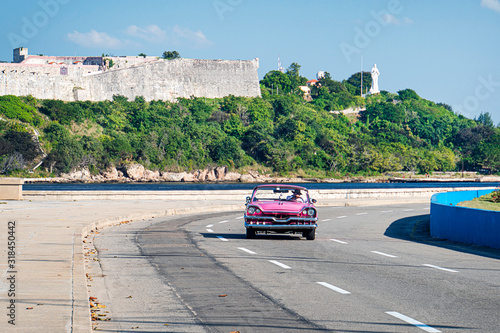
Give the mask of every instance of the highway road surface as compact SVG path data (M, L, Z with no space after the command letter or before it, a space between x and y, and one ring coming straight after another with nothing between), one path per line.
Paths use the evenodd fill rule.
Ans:
M500 251L433 240L428 237L429 204L395 205L389 206L320 208L316 240L312 241L293 235L260 235L247 241L241 212L195 216L169 217L131 223L105 229L96 237L94 243L98 260L89 262L87 270L92 277L88 289L105 307L101 316L111 320L94 322L94 328L109 332L363 332L500 332Z

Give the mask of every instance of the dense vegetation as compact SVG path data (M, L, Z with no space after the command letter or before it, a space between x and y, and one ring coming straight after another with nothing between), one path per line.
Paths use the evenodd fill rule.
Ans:
M263 169L286 175L290 174L321 177L339 177L347 175L368 175L399 171L420 172L474 170L488 168L497 173L500 169L500 129L494 126L488 112L473 120L455 114L449 106L426 100L410 89L360 97L360 72L341 82L333 80L327 72L312 89L310 97L306 100L299 86L306 85L307 79L299 75L300 65L293 63L285 73L274 71L267 73L261 82L262 98L247 98L230 96L220 99L190 98L176 102L156 101L146 102L141 96L130 102L123 96L114 96L113 101L95 102L64 102L57 100L37 100L31 97L0 96L0 172L9 173L17 169L31 169L42 160L43 154L47 153L39 170L54 174L85 167L96 173L112 165L116 166L138 161L149 169L178 171L225 165L232 169ZM367 107L359 116L347 116L330 111L347 109L351 107ZM367 72L363 77L363 86L368 88L372 82Z

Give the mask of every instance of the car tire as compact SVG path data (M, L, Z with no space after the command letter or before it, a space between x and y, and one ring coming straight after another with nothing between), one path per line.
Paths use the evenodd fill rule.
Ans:
M304 233L307 240L315 240L315 229L313 229L309 230L310 231Z
M254 229L247 228L246 231L246 237L247 239L251 239L255 238L255 235L256 233Z

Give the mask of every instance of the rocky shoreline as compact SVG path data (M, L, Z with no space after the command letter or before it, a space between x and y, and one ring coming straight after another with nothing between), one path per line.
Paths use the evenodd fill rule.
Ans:
M230 171L224 166L193 171L194 172L179 172L155 171L149 170L137 163L124 166L115 167L111 167L97 175L92 175L90 171L86 168L68 173L55 178L26 178L25 182L29 183L40 182L69 183L73 182L94 183L101 183L114 182L118 183L141 182L186 182L193 183L197 182L214 183L224 182L261 183L285 183L318 182L332 183L359 182L365 183L400 182L500 182L500 177L496 176L482 176L475 173L468 173L463 177L453 177L453 175L443 173L431 177L428 175L422 176L409 175L405 177L398 177L390 176L369 178L361 177L338 179L331 178L327 179L278 177L267 174L263 175L256 171L250 171L246 174Z

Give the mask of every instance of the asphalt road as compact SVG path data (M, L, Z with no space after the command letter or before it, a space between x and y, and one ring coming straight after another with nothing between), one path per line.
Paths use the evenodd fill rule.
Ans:
M328 208L319 208L320 220L315 242L288 235L262 235L250 240L246 240L241 212L136 222L106 229L97 236L94 243L100 259L88 271L94 270L90 289L107 308L110 321L100 322L96 327L105 331L134 332L289 332L306 331L367 332L498 332L500 327L500 252L429 239L426 234L429 205L405 205Z

